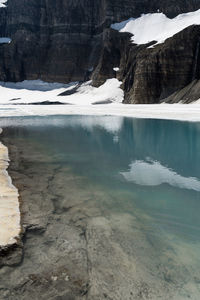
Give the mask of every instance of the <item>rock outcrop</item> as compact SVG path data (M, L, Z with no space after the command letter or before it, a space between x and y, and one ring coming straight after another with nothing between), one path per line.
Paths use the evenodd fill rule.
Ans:
M124 81L124 86L126 90L126 94L125 101L128 103L157 103L169 96L178 90L182 89L194 80L200 78L199 59L200 26L191 26L169 39L163 44L157 45L153 48L146 48L141 50L136 56L134 64L135 68L127 70L127 71ZM133 59L133 55L130 55L128 62ZM133 54L136 52L132 49Z
M163 100L167 103L176 103L181 102L185 104L191 103L198 99L200 99L200 80L195 79L188 85L182 89L177 91L165 99Z
M195 78L194 71L194 66L197 56L199 41L199 26L194 26L185 30L163 44L147 50L145 46L136 46L130 43L130 34L121 34L110 29L110 25L115 22L119 22L130 17L137 17L142 13L162 11L169 17L173 17L183 12L193 11L200 8L200 0L181 0L174 2L174 0L150 0L128 0L124 1L118 0L78 0L61 0L57 1L51 0L8 0L7 7L0 9L0 37L10 37L13 41L9 44L0 44L0 81L18 81L34 79L40 79L47 81L67 82L76 81L85 81L92 77L95 85L99 85L108 78L116 76L123 81L123 87L125 91L125 103L152 103L157 102L189 84ZM120 63L120 70L117 74L113 69Z
M131 43L128 34L124 33L120 33L111 29L107 33L99 64L93 76L94 84L98 86L103 83L107 76L114 77L114 72L117 78L123 82L122 86L125 92L125 103L158 103L178 91L181 90L195 80L200 79L200 26L193 25L180 32L167 40L163 44L159 44L153 47L148 47L152 44L144 45L136 45ZM192 101L197 100L199 96L198 88L192 88ZM176 97L176 102L182 100L182 92L179 97ZM119 65L119 71L115 72L112 69ZM173 103L173 96L169 101ZM117 38L118 44L116 42Z

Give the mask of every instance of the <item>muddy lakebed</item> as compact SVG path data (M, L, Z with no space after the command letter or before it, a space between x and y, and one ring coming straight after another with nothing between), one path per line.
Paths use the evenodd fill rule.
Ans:
M4 128L0 140L8 147L10 159L9 174L20 193L22 233L22 240L16 248L2 254L0 260L0 299L22 300L35 299L88 299L92 300L111 299L115 300L144 299L171 299L178 300L186 299L199 300L200 294L200 123L160 120L137 119L109 116L49 116L44 117L16 117L0 119L0 128Z

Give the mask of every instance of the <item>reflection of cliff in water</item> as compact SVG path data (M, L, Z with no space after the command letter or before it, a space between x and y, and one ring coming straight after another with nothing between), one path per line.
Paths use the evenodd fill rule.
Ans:
M200 177L198 166L200 160L198 134L200 124L169 121L143 120L114 117L53 116L0 119L0 127L4 127L2 141L9 147L11 161L10 174L19 188L22 199L22 208L23 222L26 232L23 257L18 251L11 259L4 258L2 264L8 264L13 268L1 267L1 283L3 292L0 296L1 300L30 299L90 299L94 300L107 298L114 299L188 299L189 294L193 300L198 300L199 291L200 249L199 237L200 223L199 214L200 206L198 187ZM121 174L131 175L133 171L135 182L125 180ZM136 175L145 167L141 177ZM147 177L146 167L150 169ZM129 166L133 161L133 170ZM163 177L158 177L160 170ZM160 181L165 184L156 185ZM191 180L187 177L197 177ZM183 189L184 183L188 189Z
M1 120L0 125L2 127L6 126L7 122L13 123L14 127L7 129L11 135L16 135L20 126L20 135L32 140L37 137L37 142L39 145L38 136L38 131L41 132L41 147L45 145L50 145L45 150L54 154L59 147L61 153L66 147L66 157L62 157L62 161L68 161L68 155L73 156L80 154L76 158L79 162L94 164L95 168L104 165L105 169L121 170L128 167L132 161L139 160L145 161L149 159L156 161L183 176L200 178L200 170L199 166L200 158L200 140L199 136L200 130L200 123L160 120L136 119L118 117L72 116L65 117L61 116L57 117L39 117L16 119Z
M124 119L123 127L120 133L120 150L124 156L129 157L129 164L133 159L144 160L147 158L157 161L166 166L185 176L191 176L200 177L200 171L199 167L200 157L200 140L199 136L200 130L200 123L194 123L174 121L159 120L129 119Z

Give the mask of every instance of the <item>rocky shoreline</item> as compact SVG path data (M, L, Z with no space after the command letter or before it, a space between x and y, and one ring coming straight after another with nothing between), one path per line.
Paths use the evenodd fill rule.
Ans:
M112 195L112 191L103 190L97 185L90 184L85 177L76 174L66 165L54 161L38 141L28 138L28 130L11 127L3 130L2 141L8 148L11 161L9 168L9 173L20 193L22 201L21 210L24 233L22 240L24 243L10 249L8 253L0 253L0 300L26 300L30 299L77 300L81 299L94 300L108 299L112 300L169 299L186 299L193 288L193 282L189 282L193 270L184 266L179 255L179 249L183 249L185 245L177 245L177 249L165 252L171 248L170 244L153 239L145 233L145 223L149 219L144 215L140 215L132 204L123 199L124 211L116 209L111 211L108 207L117 207L116 200Z
M16 188L12 183L12 181L7 171L9 164L8 150L0 141L0 183L1 187L0 194L0 247L0 254L15 246L20 238L21 231L20 218L20 212L19 205L20 207L18 190ZM2 133L2 129L0 129L0 134Z
M9 167L9 171L14 183L18 189L22 199L21 205L22 223L24 231L22 239L19 243L4 249L0 252L0 299L28 299L32 298L37 299L85 299L84 295L87 294L88 284L86 261L83 248L85 248L83 235L81 235L81 230L75 226L70 226L70 231L71 238L77 240L74 245L79 249L73 249L76 253L70 253L66 256L63 252L71 252L67 240L63 241L64 245L57 245L56 240L58 238L55 233L55 248L52 257L47 257L45 252L53 242L54 238L52 231L52 236L40 243L48 230L49 222L56 223L59 215L54 216L54 206L53 202L57 199L51 199L51 207L47 208L45 204L44 210L41 210L41 206L36 207L35 202L37 197L39 202L54 197L49 190L51 181L53 181L59 166L57 166L51 170L45 170L38 179L38 173L31 172L32 164L28 167L22 148L20 149L19 145L14 145L4 133L2 137L4 143L8 146L11 162ZM64 232L65 227L70 225L65 224L59 229ZM7 276L11 277L12 281L6 280ZM39 253L34 253L36 248ZM59 194L55 196L59 198ZM66 223L70 221L66 219Z

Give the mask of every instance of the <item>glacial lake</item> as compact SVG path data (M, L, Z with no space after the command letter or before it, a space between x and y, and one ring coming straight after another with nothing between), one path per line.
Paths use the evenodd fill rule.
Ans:
M0 125L4 130L4 136L16 146L20 144L28 148L32 164L40 162L44 171L47 166L59 164L65 173L65 168L70 169L70 175L80 178L78 186L74 185L74 189L70 196L76 201L76 190L80 199L82 191L87 192L88 200L84 205L91 209L108 220L114 235L118 236L118 244L130 259L130 265L137 260L141 273L144 267L145 277L145 282L150 285L152 280L159 280L158 286L162 286L162 282L167 282L162 293L169 293L171 299L200 299L200 123L160 120L137 119L109 116L52 116L50 117L33 117L1 118ZM61 190L65 186L65 175L62 175L62 180L52 188ZM147 299L169 299L161 294L157 297L153 296ZM62 214L62 204L59 208L59 214ZM67 192L63 190L63 200ZM118 235L118 224L119 232L125 232ZM96 218L93 212L91 217ZM68 213L65 206L65 214ZM37 158L42 155L42 159ZM67 182L68 171L66 177Z

